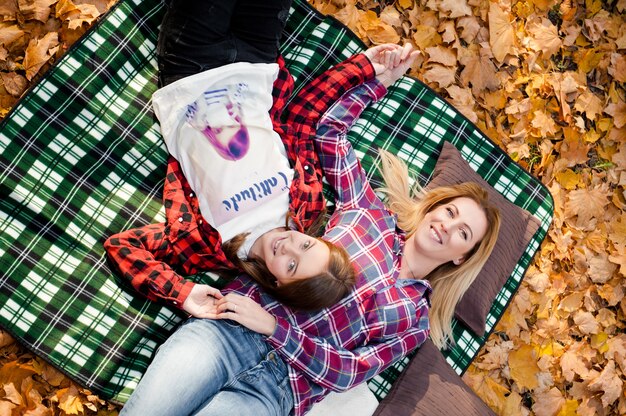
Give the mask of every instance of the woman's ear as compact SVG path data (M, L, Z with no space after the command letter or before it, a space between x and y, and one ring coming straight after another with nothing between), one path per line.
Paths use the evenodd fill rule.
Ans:
M465 260L465 257L460 257L460 258L453 260L453 263L457 266L461 265Z

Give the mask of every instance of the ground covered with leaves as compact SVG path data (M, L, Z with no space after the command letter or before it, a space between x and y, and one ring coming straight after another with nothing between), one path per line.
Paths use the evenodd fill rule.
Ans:
M409 73L427 83L488 134L491 139L547 186L556 201L555 217L547 237L507 311L463 379L499 415L626 415L626 282L626 0L529 0L525 1L451 0L408 0L386 1L348 0L308 0L321 12L333 15L357 33L366 44L411 42L423 53ZM115 0L5 0L0 3L0 118L5 116L19 98ZM5 335L0 333L0 414L52 415L57 414L117 414L117 408L79 387Z

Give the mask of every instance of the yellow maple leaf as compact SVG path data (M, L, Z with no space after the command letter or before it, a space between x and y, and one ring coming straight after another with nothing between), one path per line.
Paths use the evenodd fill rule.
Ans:
M568 399L570 400L566 400L564 404L556 415L557 416L577 416L577 410L579 406L578 400Z
M573 320L582 334L598 334L600 327L594 316L591 312L581 310L576 312L573 316Z
M607 340L608 350L605 354L605 358L615 360L616 362L622 370L622 371L626 371L626 334L623 333L610 338Z
M24 62L24 67L26 71L26 78L31 81L44 64L55 54L59 47L58 44L58 36L57 32L49 32L41 39L31 39L25 53Z
M413 27L417 30L413 33L412 39L418 49L424 50L429 47L435 45L439 44L441 41L441 37L435 28L425 25L416 25Z
M58 0L58 1L55 6L55 16L58 18L62 18L66 15L70 13L78 10L77 6L70 0Z
M436 64L437 65L429 65L429 68L424 72L423 77L424 81L431 84L436 83L441 88L445 88L451 85L455 82L456 72L456 68L451 68Z
M490 2L488 15L489 25L489 42L496 60L500 62L503 62L507 54L512 53L515 41L514 29L510 21L509 13L502 10L498 4L494 2Z
M623 54L613 53L612 52L610 60L610 65L608 69L608 73L612 76L615 81L620 82L626 82L626 58Z
M67 414L81 414L85 411L79 395L78 389L72 384L69 388L60 389L56 392L56 396L59 402L59 408Z
M604 184L588 189L579 189L568 192L567 199L565 205L565 213L566 217L571 218L577 215L579 224L584 224L588 225L591 220L595 218L602 218L604 214L605 209L609 202L609 194L606 184Z
M577 111L586 115L587 119L594 121L598 115L602 114L604 107L603 101L590 90L585 90L576 100L574 107Z
M404 9L408 9L413 7L414 5L414 0L398 0L397 4L402 8Z
M624 127L626 124L626 103L620 100L616 103L609 103L604 110L606 113L612 116L614 121L614 125L618 128Z
M605 284L607 285L598 285L596 290L599 296L606 301L608 306L614 306L618 304L624 297L624 289L619 285Z
M24 404L24 400L20 392L16 388L14 383L12 382L3 385L4 395L3 399L7 400L14 404L18 406L22 406Z
M567 134L570 131L575 131L572 129L563 129L565 138L561 143L560 150L560 161L567 166L574 166L580 164L586 164L589 158L588 154L590 147L589 143L584 142L583 138L576 134L571 135Z
M624 212L620 215L612 218L609 223L609 230L608 238L615 244L622 245L626 245L626 212Z
M425 48L425 51L428 55L428 63L438 63L447 66L452 67L456 65L457 59L455 51L449 48L440 46L433 47Z
M549 58L560 50L562 43L556 27L546 18L540 18L542 19L535 20L527 24L526 30L530 35L528 42L529 48L537 52L542 52L545 58Z
M614 360L608 360L608 361L599 375L594 379L590 380L588 387L591 391L597 392L601 391L605 393L602 396L602 404L605 408L609 406L621 396L623 392L622 387L623 387L623 383L616 371Z
M564 352L559 361L562 373L566 381L571 382L573 381L576 375L578 375L585 378L589 372L589 364L579 353L581 347L580 342L576 342L570 346L568 350Z
M609 348L606 342L608 340L608 336L605 332L601 332L590 337L590 343L591 347L595 349L601 353L605 353ZM597 320L605 327L606 327L605 323L607 323L610 321L615 321L609 318L605 312L602 317L599 316ZM609 311L605 307L604 311Z
M12 25L8 23L0 22L0 45L10 46L14 42L24 36L24 31L20 29L17 25Z
M538 387L537 373L541 372L537 364L537 358L534 347L527 345L523 345L517 349L510 352L508 360L511 377L519 387L521 389L527 389L531 390Z
M0 384L15 383L20 385L23 379L24 379L37 373L31 364L27 362L26 363L22 363L15 361L9 361L2 365L0 369Z
M467 0L442 0L439 6L439 10L446 13L448 17L453 19L464 16L468 16L472 14L472 11L467 2Z
M339 11L333 15L337 19L352 30L358 35L360 39L365 41L366 39L365 33L360 23L362 17L366 13L356 8L355 3L347 2L344 7L339 10Z
M562 298L561 302L559 304L558 308L561 310L569 313L578 310L582 304L584 293L583 291L576 291Z
M532 409L536 416L553 416L559 412L566 403L562 393L555 387L553 387L549 390L544 392L540 392L535 395L535 403L533 404Z
M512 160L518 161L522 159L530 157L530 148L527 142L515 142L508 143L506 147L507 153L514 159Z
M626 277L626 245L616 245L613 252L609 255L609 260L620 266L619 272L622 276Z
M452 105L467 117L470 121L475 122L478 120L478 117L474 110L475 100L470 90L466 88L461 88L456 85L451 85L450 87L446 88L446 90L450 96Z
M475 16L466 16L458 19L457 23L457 27L462 29L459 35L466 43L471 44L479 33L481 26L478 20Z
M533 118L531 122L531 126L539 131L540 136L544 137L547 136L551 136L555 134L557 130L557 125L553 119L543 110L537 110L533 112Z
M513 391L506 397L503 409L501 414L506 415L514 416L521 415L525 414L524 410L525 408L522 402L522 398L520 394L515 391Z
M574 54L574 59L578 64L578 68L582 73L586 74L590 72L597 67L599 63L604 57L604 52L596 50L595 48L590 48L588 49L581 49Z
M587 259L589 266L589 278L595 283L604 284L612 278L617 269L617 265L612 263L609 259L609 255L605 252L599 253L588 252Z
M460 75L460 78L463 86L471 85L472 91L476 96L480 95L485 91L492 91L500 87L500 82L497 76L497 72L494 65L487 55L480 51L475 54L469 54L460 59L460 63L465 66Z
M463 376L464 381L489 407L499 413L501 412L497 411L505 407L506 397L509 393L509 389L493 380L493 379L481 372L479 373L468 371Z
M81 28L85 24L89 25L95 21L100 15L100 13L97 8L93 5L87 4L77 4L78 13L72 13L66 16L66 20L68 21L68 28L71 30L75 30Z
M563 188L568 190L572 190L577 188L581 181L580 174L575 172L570 169L565 169L567 170L557 173L555 176L556 179Z
M44 23L47 21L51 11L50 6L56 3L57 0L33 0L31 1L20 1L19 4L20 11L28 20L32 19L37 20Z

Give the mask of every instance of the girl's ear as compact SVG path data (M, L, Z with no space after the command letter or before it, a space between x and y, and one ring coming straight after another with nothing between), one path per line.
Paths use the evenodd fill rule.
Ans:
M453 263L457 266L461 265L465 260L465 257L460 257L460 258L453 260Z

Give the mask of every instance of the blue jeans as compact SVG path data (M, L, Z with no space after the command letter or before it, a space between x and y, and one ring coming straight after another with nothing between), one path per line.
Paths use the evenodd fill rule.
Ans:
M277 353L264 341L264 337L230 321L215 321L203 319L189 319L159 348L153 361L129 400L120 412L120 416L152 416L215 415L219 416L238 415L260 416L265 415L288 415L293 407L293 394L289 383L287 366Z
M292 0L165 0L167 10L160 29L157 50L160 86L164 86L181 78L213 68L236 62L267 63L277 62L279 42L288 17L289 10Z

